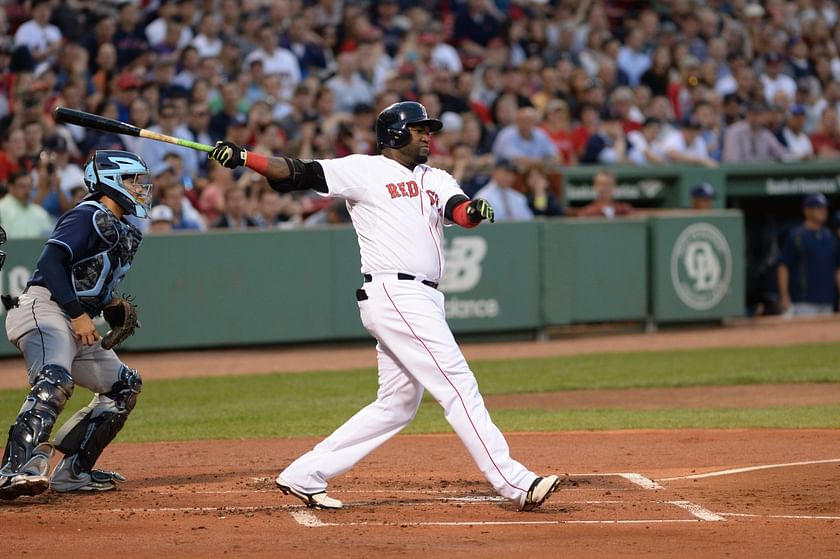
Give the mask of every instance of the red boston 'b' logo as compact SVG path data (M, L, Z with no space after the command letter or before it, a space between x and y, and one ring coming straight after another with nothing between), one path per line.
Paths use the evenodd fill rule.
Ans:
M386 187L392 199L400 197L416 197L419 193L419 187L415 181L407 181L409 182L387 183Z

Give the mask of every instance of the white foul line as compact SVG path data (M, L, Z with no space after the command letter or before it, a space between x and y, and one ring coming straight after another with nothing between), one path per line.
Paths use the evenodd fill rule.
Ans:
M338 523L325 523L320 521L310 511L298 511L290 513L297 523L306 527L342 527L365 526L392 526L405 527L410 526L414 527L435 526L467 526L546 525L581 524L585 525L598 524L654 524L677 523L696 523L698 520L688 519L608 520L556 520L534 521L476 521L444 522L440 521L418 522L360 522Z
M658 490L665 489L660 484L638 473L617 473L616 475L625 479L647 490Z
M666 503L671 504L685 510L700 520L716 522L721 521L726 521L723 517L716 514L701 506L689 501L666 501Z
M788 467L811 465L831 463L840 463L840 457L834 459L816 460L808 461L785 463L763 465L739 468L717 471L700 474L696 474L666 478L661 478L660 481L669 481L689 479L699 479L736 474L760 470Z
M736 513L719 513L721 516L730 517L759 518L782 519L792 519L815 520L840 520L840 516L800 515L764 515L758 514Z

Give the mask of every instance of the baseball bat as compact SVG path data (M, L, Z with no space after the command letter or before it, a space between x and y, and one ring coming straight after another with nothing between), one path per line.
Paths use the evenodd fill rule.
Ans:
M54 116L56 121L80 126L100 131L145 138L190 148L204 152L211 152L215 147L208 145L155 132L113 119L82 111L58 106L54 111Z

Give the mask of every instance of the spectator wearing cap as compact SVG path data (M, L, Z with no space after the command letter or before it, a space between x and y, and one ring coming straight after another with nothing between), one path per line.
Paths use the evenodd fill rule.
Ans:
M117 106L117 118L122 122L127 122L131 119L130 110L131 103L139 96L139 90L142 82L138 76L131 72L123 72L114 79L114 93L113 97Z
M580 161L585 164L620 164L629 162L628 148L620 117L615 111L606 108L602 111L599 124L596 132L590 136L584 148Z
M0 200L0 224L6 232L9 239L34 238L48 235L52 229L53 221L46 210L36 203L32 202L33 186L33 179L27 171L19 171L11 174L8 181L8 194Z
M583 207L576 215L580 217L596 217L612 219L616 217L626 216L632 214L634 210L632 206L626 203L617 201L614 198L616 184L615 175L611 172L607 170L600 170L593 178L593 186L596 198L593 202Z
M61 47L63 37L59 28L49 23L53 12L51 0L31 0L31 19L20 25L14 35L14 42L17 47L23 46L27 48L33 58L38 64L35 73L39 74L48 68L51 63L55 61L56 56Z
M779 262L777 273L779 292L779 310L786 316L799 316L832 314L840 285L840 254L837 237L826 227L828 204L826 198L822 193L807 195L803 202L804 223L790 232L785 240Z
M158 204L152 208L149 215L150 219L149 233L164 233L171 232L173 228L174 215L170 207L164 204Z
M820 123L817 132L811 135L811 141L817 157L822 158L835 158L840 157L840 125L838 125L838 113L836 109L832 107L826 107L820 117Z
M558 150L544 130L537 127L539 116L535 108L529 107L522 107L517 111L514 123L506 127L499 132L493 144L492 153L498 159L505 159L513 162L518 165L528 165L559 161Z
M751 102L748 106L746 119L732 124L726 128L724 136L722 161L726 163L733 162L755 162L778 161L784 159L787 155L787 150L766 127L766 114L768 110L767 106L760 102Z
M514 188L518 175L518 170L515 164L509 160L499 159L496 163L489 182L476 193L474 197L486 199L494 209L496 221L527 220L533 219L533 214L529 206L526 196Z
M277 34L270 24L264 24L259 30L259 47L245 57L243 64L243 70L247 71L253 61L258 60L262 63L264 74L278 74L282 77L283 99L290 99L296 86L301 80L301 70L297 57L289 50L279 46Z
M796 82L789 76L782 72L783 59L780 53L772 52L765 56L765 71L760 77L764 96L766 103L774 103L777 92L782 91L789 99L793 99L796 91Z
M806 118L806 109L801 105L792 105L789 112L786 122L782 130L780 139L789 152L788 161L796 161L809 160L815 157L814 149L810 137L806 134L804 130Z
M662 150L661 139L662 127L662 122L656 118L647 118L643 124L640 130L635 130L628 133L627 138L629 149L628 156L631 161L638 165L642 165L661 164L667 161L666 157Z
M335 76L326 81L325 86L333 91L335 100L335 111L351 114L357 104L373 104L373 93L371 87L361 76L358 71L358 62L356 53L352 51L340 53L337 59L337 67Z
M717 162L710 157L707 144L701 135L702 126L696 117L691 116L683 120L677 130L672 130L663 140L661 146L662 151L670 162L691 165L697 165L712 168L717 167Z
M691 203L691 209L699 211L704 211L712 209L715 197L715 190L712 185L706 182L702 182L693 186L690 191Z

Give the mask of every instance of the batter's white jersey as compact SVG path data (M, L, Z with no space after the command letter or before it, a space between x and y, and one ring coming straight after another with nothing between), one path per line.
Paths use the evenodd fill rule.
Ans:
M365 274L404 272L436 282L440 281L444 273L444 259L442 245L444 218L443 213L447 203L454 195L465 195L454 178L445 171L418 164L413 171L393 160L383 156L350 155L342 158L318 161L323 169L329 191L326 195L345 199L358 239L361 256L361 272Z

